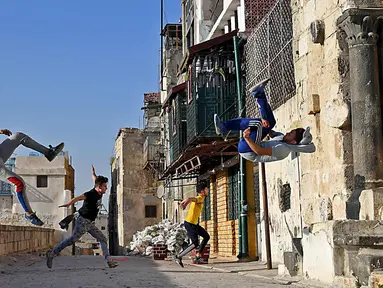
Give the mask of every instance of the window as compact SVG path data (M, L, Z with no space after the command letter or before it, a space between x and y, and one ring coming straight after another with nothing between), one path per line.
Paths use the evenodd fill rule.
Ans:
M239 188L238 186L239 166L237 165L230 168L229 167L228 176L228 219L230 220L234 220L238 219L238 204L239 206L238 199Z
M115 167L117 176L116 178L117 186L120 185L120 157L117 157L116 161L115 165L116 163Z
M48 187L48 176L42 175L38 175L37 178L37 188L44 188Z
M207 184L209 188L209 193L207 197L205 198L204 203L203 209L201 217L201 221L207 221L211 220L211 201L210 188L210 184L208 180L207 183Z
M148 218L156 218L157 216L157 206L153 205L146 205L145 208L145 217Z
M103 226L102 225L101 230L105 230L105 226Z
M92 249L99 249L99 243L92 243Z

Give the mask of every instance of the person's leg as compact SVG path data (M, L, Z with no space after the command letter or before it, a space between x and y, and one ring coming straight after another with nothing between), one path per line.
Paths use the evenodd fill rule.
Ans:
M27 135L21 132L17 132L9 137L0 144L0 156L5 163L7 161L19 145L22 145L33 150L41 153L51 162L62 150L64 146L64 143L61 143L55 147L50 146L49 148L46 147L37 142Z
M109 251L107 245L107 239L105 235L96 227L94 223L92 223L92 228L87 232L90 234L97 240L98 240L101 246L102 252L103 250L103 255L106 260L107 261L110 268L114 268L118 266L118 263L110 259Z
M210 235L208 233L204 228L199 225L198 226L198 235L202 237L203 239L203 240L199 246L198 254L197 257L201 257L201 253L202 253L206 245L210 239Z
M26 214L25 219L35 225L40 226L44 224L36 215L33 211L28 200L26 192L26 187L25 183L21 177L15 173L6 168L4 164L0 164L0 181L7 182L16 186L16 194L19 201Z
M225 133L229 131L241 131L245 130L250 127L252 127L252 130L256 130L260 126L262 130L262 123L260 118L237 118L226 121L221 121L218 116L219 115L215 115L215 119L214 121L217 134Z
M262 135L262 139L273 129L276 123L276 121L272 110L267 100L266 95L264 90L265 86L269 80L270 79L267 79L259 83L253 88L252 89L251 93L257 100L260 110L262 119L266 120L270 123L268 128L263 128Z
M184 267L182 262L182 258L189 253L194 249L198 247L198 234L195 225L189 223L185 221L184 224L186 231L187 229L188 236L192 243L188 246L182 251L181 251L179 255L176 256L176 262L182 267Z
M92 223L91 221L80 216L79 216L76 221L74 230L71 236L68 238L64 240L56 246L54 247L52 251L47 253L47 264L48 268L52 268L52 266L53 258L57 256L63 249L73 244L79 240L87 231L92 228Z

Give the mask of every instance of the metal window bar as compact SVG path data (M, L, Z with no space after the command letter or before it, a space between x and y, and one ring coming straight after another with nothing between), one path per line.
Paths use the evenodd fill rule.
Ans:
M210 194L210 186L208 183L209 187L209 195L205 198L204 203L203 211L202 216L202 221L210 221L211 219L211 198L212 196Z
M234 220L238 219L238 188L239 190L238 183L239 171L239 167L240 166L236 165L228 169L228 220Z
M192 99L187 108L187 117L188 143L196 137L216 136L213 121L213 117L215 113L222 116L223 121L238 117L236 108L237 102L235 70L234 63L234 57L233 52L221 50L221 51L209 54L197 56L193 61L191 77L192 81L191 89Z
M246 105L247 117L255 117L259 116L259 109L254 97L248 93L249 89L257 83L268 77L272 80L266 87L266 91L270 105L274 109L278 108L294 96L296 87L295 82L293 53L292 42L293 37L292 16L291 6L289 0L279 0L270 11L257 26L249 37L245 47L246 75Z

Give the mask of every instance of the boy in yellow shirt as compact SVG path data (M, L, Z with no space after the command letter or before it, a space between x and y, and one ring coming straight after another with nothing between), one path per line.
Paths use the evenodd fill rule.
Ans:
M194 249L198 247L197 259L199 259L203 250L208 242L210 238L210 236L206 230L199 225L198 219L201 215L204 203L204 199L208 196L209 190L205 182L200 182L197 186L197 197L188 198L184 200L180 203L180 208L185 209L190 202L191 204L187 216L184 222L184 226L192 243L177 256L176 255L175 260L181 267L185 267L182 262L182 257L189 253ZM204 239L199 246L199 236L200 236Z

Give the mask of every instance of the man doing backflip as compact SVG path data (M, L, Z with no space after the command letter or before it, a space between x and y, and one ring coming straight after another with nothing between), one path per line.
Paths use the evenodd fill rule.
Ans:
M35 225L40 226L44 224L36 215L33 211L29 203L26 193L26 186L22 178L18 175L10 170L5 166L5 162L9 159L18 146L22 145L35 151L42 153L46 157L48 161L52 161L62 150L65 143L61 143L55 147L49 146L49 148L42 145L34 140L26 134L19 132L12 134L12 132L7 129L1 129L0 134L10 136L0 144L0 179L1 181L10 183L16 186L16 193L19 201L25 212L25 219Z
M304 145L310 144L312 138L309 129L298 128L291 131L285 135L281 133L274 132L273 129L276 123L273 112L266 98L264 87L269 80L268 78L258 84L252 89L251 93L257 100L260 110L262 118L238 118L226 121L221 121L217 114L213 117L217 135L231 131L244 131L243 136L240 140L238 146L238 152L245 159L256 162L269 162L281 160L287 157L292 150L290 145L295 145L299 144ZM313 153L311 145L306 151L302 150L302 152ZM272 138L268 141L262 141L268 134Z

